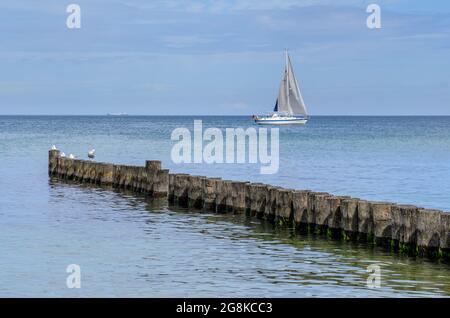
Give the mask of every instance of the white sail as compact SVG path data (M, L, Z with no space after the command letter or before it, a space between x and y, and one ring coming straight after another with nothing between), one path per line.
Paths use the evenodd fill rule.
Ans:
M305 103L301 94L298 83L295 77L292 65L288 55L288 71L289 93L289 104L293 115L298 115L298 114L302 115L307 116L307 112Z
M287 93L287 69L285 69L282 80L281 81L279 89L278 97L275 111L291 114L291 110L289 107L289 105Z
M307 112L306 107L299 89L298 83L295 77L290 59L288 54L286 51L286 64L282 80L281 80L278 97L275 109L275 111L282 112L286 113L290 115L302 115L307 116Z

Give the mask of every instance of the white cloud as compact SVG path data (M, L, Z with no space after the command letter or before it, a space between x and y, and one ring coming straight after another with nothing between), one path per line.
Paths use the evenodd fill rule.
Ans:
M172 36L166 36L162 37L162 41L164 42L167 47L176 48L181 48L193 46L203 44L207 44L211 43L216 42L216 40L210 37L198 35L182 35L176 36L170 35Z
M291 29L296 26L296 22L294 20L288 19L282 19L284 20L279 19L275 19L274 17L267 15L262 15L264 16L259 16L257 19L258 22L268 28L274 30L287 30Z
M321 5L361 5L361 0L340 0L338 4L336 0L164 0L142 1L127 1L123 0L119 3L129 6L142 9L164 10L177 11L183 11L195 13L206 12L216 13L261 10L287 10L297 8Z
M185 20L177 19L138 19L136 20L131 22L132 24L143 25L154 25L171 24L173 25L182 23L186 23L186 21Z

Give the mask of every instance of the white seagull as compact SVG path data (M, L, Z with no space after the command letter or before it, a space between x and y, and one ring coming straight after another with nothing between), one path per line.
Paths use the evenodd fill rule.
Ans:
M52 145L51 150L57 150L57 147L54 145Z
M65 154L63 151L60 156L61 157L63 158L67 156Z
M69 154L69 159L75 159L75 156L73 154Z
M90 159L94 159L95 157L95 149L92 149L88 151L88 158Z

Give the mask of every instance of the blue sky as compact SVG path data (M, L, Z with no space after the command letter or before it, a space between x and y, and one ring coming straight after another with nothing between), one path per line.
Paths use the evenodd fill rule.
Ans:
M239 0L168 0L162 1L140 0L54 0L26 1L18 0L0 2L0 114L104 114L110 112L126 112L130 114L181 115L248 115L270 111L275 101L283 66L283 49L289 48L298 80L311 115L450 115L450 1L396 0L375 1L341 0ZM382 10L382 29L371 30L366 27L366 8L369 3L378 3ZM66 27L66 6L74 2L81 6L82 29L70 30Z

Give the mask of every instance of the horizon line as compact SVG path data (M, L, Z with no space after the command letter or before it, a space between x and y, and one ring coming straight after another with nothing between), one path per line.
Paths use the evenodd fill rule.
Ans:
M51 117L75 116L84 117L94 116L99 117L146 117L150 116L155 117L193 117L197 116L206 117L251 117L251 115L227 115L219 114L215 115L197 114L188 115L158 114L128 114L120 115L98 114L0 114L0 116L5 117L9 116L11 117L15 116L34 117L44 116ZM341 114L338 115L334 114L323 114L321 115L308 115L308 117L449 117L450 114L394 114L390 115L386 114L357 114L353 115Z

